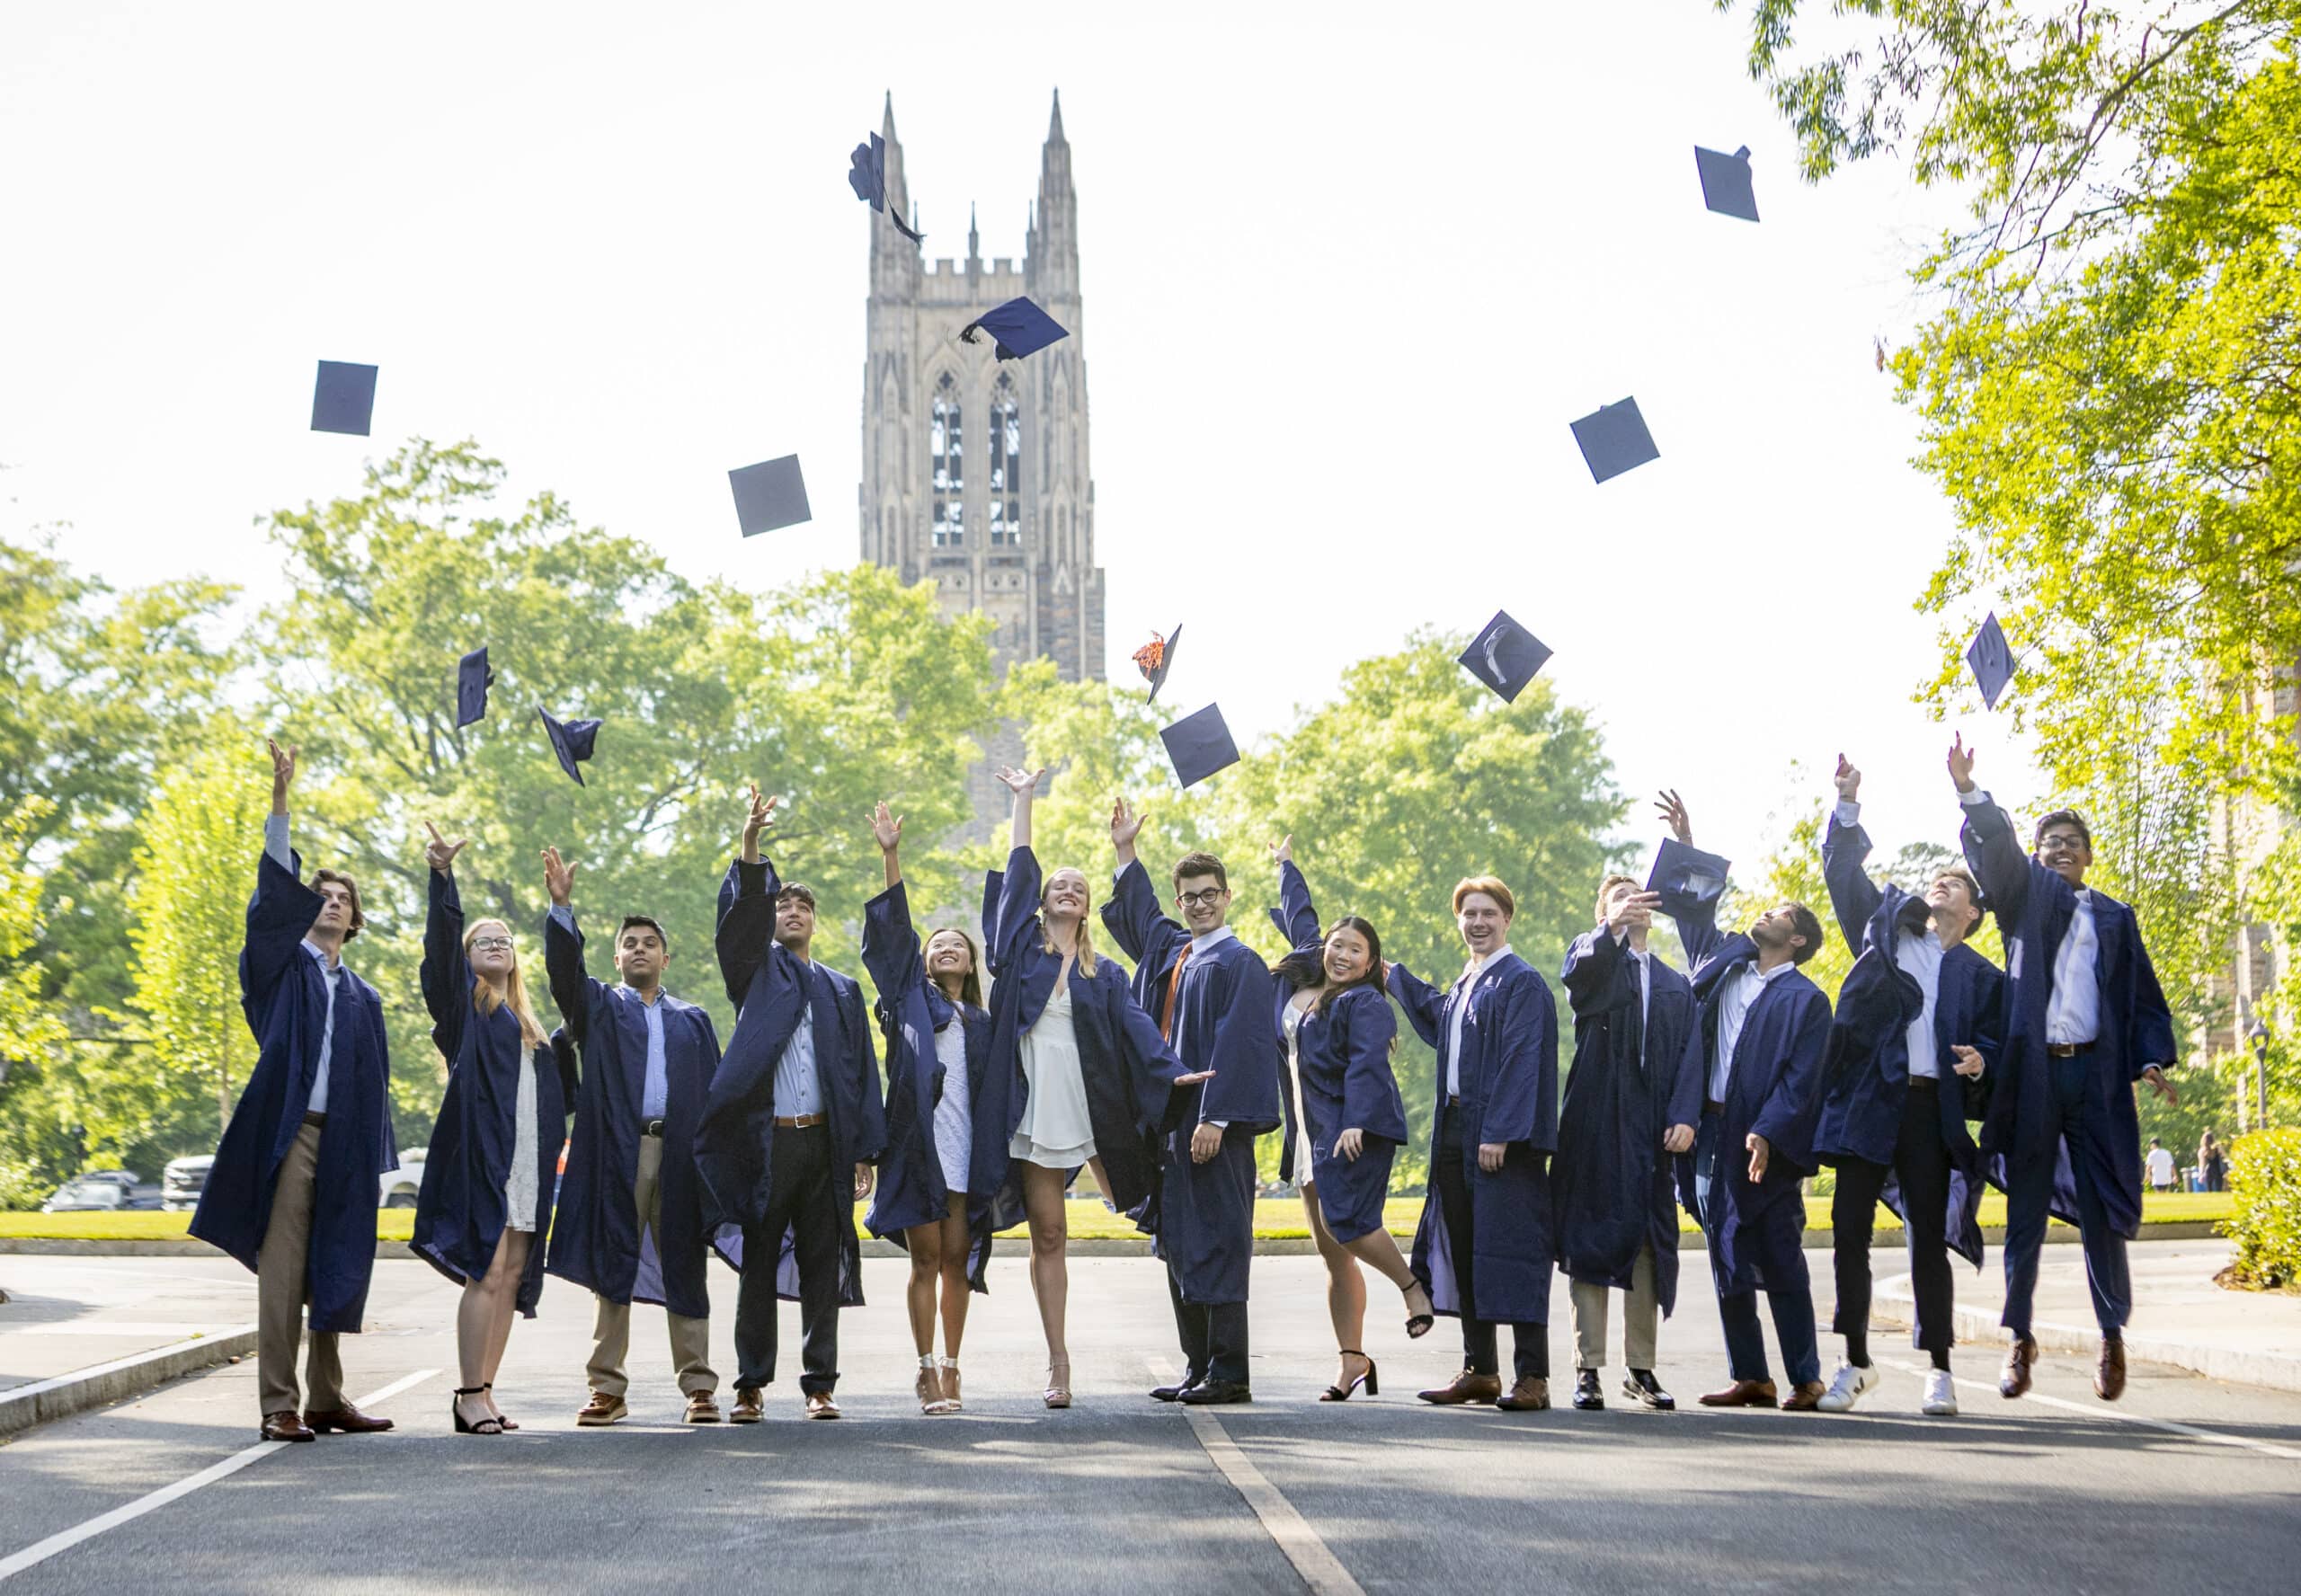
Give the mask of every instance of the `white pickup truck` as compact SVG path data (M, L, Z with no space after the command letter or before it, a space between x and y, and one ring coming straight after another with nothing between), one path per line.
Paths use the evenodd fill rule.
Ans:
M214 1161L212 1155L203 1155L170 1161L164 1173L161 1206L170 1211L188 1211L195 1208ZM397 1165L378 1177L378 1206L382 1208L414 1208L423 1173L427 1148L402 1149Z

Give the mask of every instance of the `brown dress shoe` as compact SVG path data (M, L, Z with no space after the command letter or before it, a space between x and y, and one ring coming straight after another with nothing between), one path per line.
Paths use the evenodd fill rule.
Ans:
M713 1392L705 1391L693 1394L689 1397L683 1421L689 1423L715 1423L721 1422L722 1414Z
M2123 1340L2103 1337L2092 1385L2097 1396L2104 1401L2115 1401L2122 1395L2127 1384L2126 1355Z
M841 1417L840 1411L829 1392L806 1393L804 1405L804 1416L809 1419L832 1420Z
M2001 1370L2000 1391L2003 1397L2012 1400L2025 1395L2031 1388L2034 1366L2038 1354L2037 1343L2026 1335L2016 1339L2009 1347Z
M1822 1382L1816 1380L1795 1384L1790 1395L1781 1402L1782 1411L1803 1412L1815 1411L1826 1388Z
M1737 1379L1724 1389L1701 1395L1698 1399L1701 1405L1712 1407L1753 1407L1772 1408L1777 1406L1777 1388L1772 1380L1752 1380Z
M1494 1404L1497 1408L1508 1411L1542 1411L1550 1407L1547 1378L1528 1376L1516 1379L1509 1392L1498 1397Z
M1465 1367L1447 1386L1418 1392L1419 1399L1429 1403L1444 1405L1497 1402L1503 1391L1497 1375L1477 1374Z
M736 1400L728 1414L729 1422L734 1423L755 1423L763 1420L763 1408L761 1392L758 1388L739 1388L736 1393Z
M316 1439L316 1432L307 1425L296 1411L289 1408L264 1415L260 1431L261 1439L267 1441L308 1442Z
M306 1412L303 1416L304 1423L315 1433L339 1432L348 1434L387 1432L394 1428L394 1421L366 1414L349 1404L334 1409Z
M628 1408L623 1396L595 1390L591 1392L586 1404L576 1415L575 1423L580 1427L605 1427L627 1416Z

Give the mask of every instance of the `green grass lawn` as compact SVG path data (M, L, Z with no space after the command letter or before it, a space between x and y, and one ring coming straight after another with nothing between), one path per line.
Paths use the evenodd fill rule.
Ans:
M190 1214L139 1211L67 1213L0 1212L0 1238L38 1238L129 1240L180 1237L187 1234ZM2226 1194L2178 1193L2165 1196L2144 1195L2144 1224L2217 1220L2229 1217L2233 1200ZM1138 1237L1130 1222L1092 1201L1066 1204L1070 1234L1083 1240ZM1255 1228L1258 1239L1308 1238L1309 1230L1300 1201L1291 1198L1257 1201ZM1399 1198L1386 1204L1388 1228L1401 1237L1412 1235L1423 1205L1420 1198ZM405 1243L412 1234L413 1210L378 1210L378 1239ZM1979 1215L1985 1227L2003 1225L2004 1200L1994 1193L1985 1197ZM1808 1198L1808 1226L1821 1228L1829 1225L1829 1198ZM1900 1222L1881 1208L1877 1218L1880 1230L1898 1230ZM1693 1231L1692 1221L1681 1216L1681 1231ZM1001 1235L1019 1238L1026 1233L1018 1227ZM859 1230L865 1205L857 1204L857 1219Z

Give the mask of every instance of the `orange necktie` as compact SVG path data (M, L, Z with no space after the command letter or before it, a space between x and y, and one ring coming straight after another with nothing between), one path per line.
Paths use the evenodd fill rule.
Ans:
M1180 975L1190 953L1192 944L1186 943L1179 953L1167 985L1165 1010L1161 1026L1162 1040L1171 1042L1176 1016Z

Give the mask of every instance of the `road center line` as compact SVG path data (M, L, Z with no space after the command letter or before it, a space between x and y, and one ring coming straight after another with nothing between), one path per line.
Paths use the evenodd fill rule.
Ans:
M270 1454L296 1442L261 1441L198 1472L0 1559L0 1580L5 1580L97 1535L144 1515L244 1468ZM373 1408L440 1372L436 1368L419 1370L354 1401L353 1406Z
M2039 1404L2092 1417L2107 1417L2217 1444L2251 1450L2286 1460L2301 1461L2301 1450L2249 1438L2220 1432L2178 1422L2128 1412L2106 1403L2088 1405L2032 1392L2020 1398L2019 1402ZM1875 1362L1909 1373L1922 1375L1932 1372L1930 1367L1878 1356ZM1956 1385L1997 1396L1997 1383L1953 1376Z

